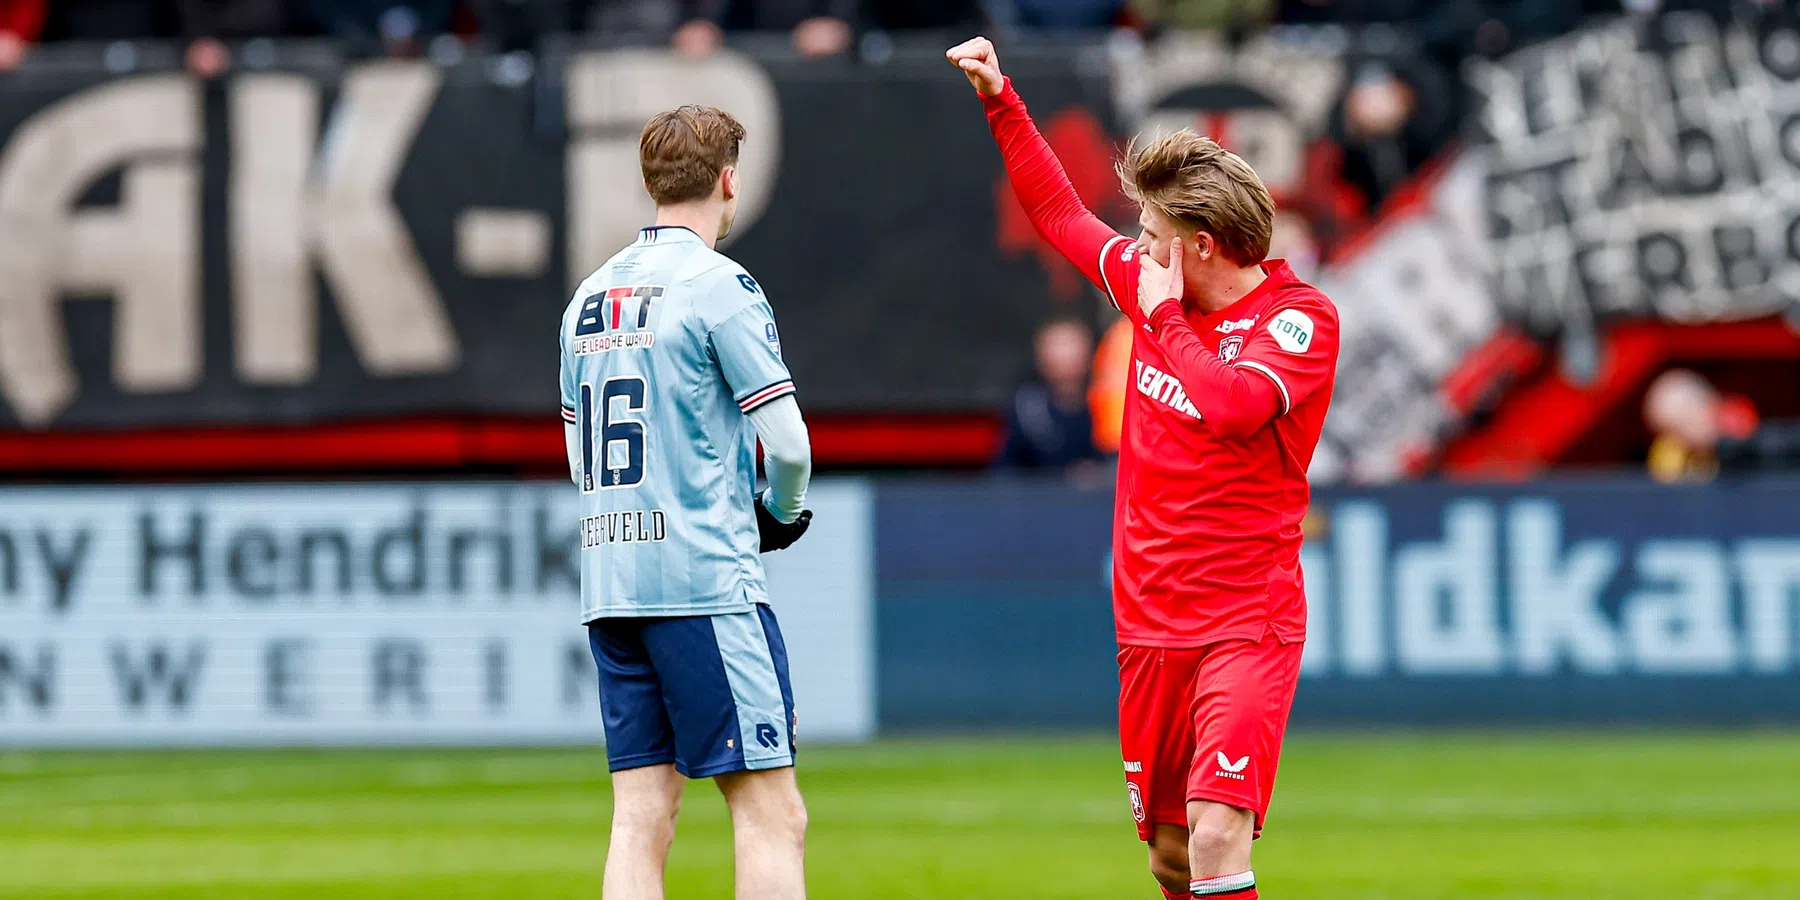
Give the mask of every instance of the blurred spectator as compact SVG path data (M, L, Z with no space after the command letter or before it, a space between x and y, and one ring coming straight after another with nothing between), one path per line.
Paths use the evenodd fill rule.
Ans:
M1145 21L1158 25L1184 29L1227 29L1238 30L1257 27L1267 24L1275 15L1275 0L1132 0L1131 6Z
M1658 376L1646 391L1643 418L1654 436L1648 460L1650 474L1660 482L1707 479L1722 469L1728 471L1782 470L1800 467L1800 423L1759 424L1755 409L1745 398L1720 394L1705 378L1687 369L1672 369Z
M1396 23L1414 20L1420 16L1424 5L1416 0L1283 0L1278 5L1277 20L1285 24L1331 24L1354 25L1381 23Z
M286 0L178 0L179 34L189 42L184 62L189 71L202 78L216 77L230 65L230 53L223 40L281 36L290 32Z
M1117 24L1126 5L1120 0L1016 0L1014 7L1018 25L1049 32L1077 32L1103 30Z
M1033 350L1038 376L1017 388L1006 413L1006 438L996 465L1018 469L1060 469L1077 476L1103 460L1093 440L1093 422L1087 407L1087 382L1093 342L1085 325L1074 320L1054 320L1038 330Z
M133 40L168 36L171 32L168 26L169 8L157 0L56 0L45 5L50 15L45 28L47 38L89 41Z
M718 49L727 31L789 31L795 50L805 57L821 57L839 54L848 49L853 36L850 22L856 15L855 0L698 0L686 10L686 21L676 30L672 43L676 52L689 56L703 56Z
M1498 57L1533 42L1564 33L1578 26L1588 14L1579 0L1437 0L1422 11L1419 22L1419 33L1426 50L1446 66L1455 66L1472 54L1490 58ZM1617 0L1604 0L1612 3L1611 13L1618 13Z
M1303 281L1308 281L1318 272L1320 261L1320 252L1309 220L1298 212L1288 208L1278 208L1273 218L1269 257L1286 260L1294 273Z
M468 4L493 46L503 51L532 49L543 34L571 32L591 32L617 38L651 42L667 42L682 23L693 16L692 3L682 0L468 0Z
M424 43L433 37L447 32L455 5L454 0L306 0L309 11L318 25L326 34L363 46L378 43L388 55L401 57L417 55Z
M38 40L42 32L46 13L44 0L0 0L0 71L13 69L22 62L30 46Z
M282 36L291 33L288 0L177 0L180 35L190 40L206 38L235 39Z
M869 28L893 31L968 28L976 27L982 23L983 17L980 3L975 0L865 0L861 8L861 23ZM1079 5L1087 0L1041 0L1051 6L1070 4ZM1124 0L1111 0L1110 4L1115 10Z
M641 6L656 11L646 25L622 21L619 28L604 30L629 36L650 37L664 41L673 30L676 16L673 0L643 0L639 2L603 2L599 0L470 0L469 4L492 46L502 52L532 49L542 34L601 29L598 25L599 9L615 7L630 9ZM589 24L589 9L594 11L595 24Z
M1121 316L1103 334L1094 357L1092 379L1088 394L1090 414L1094 422L1093 439L1096 446L1104 454L1117 454L1121 443L1122 421L1125 400L1129 387L1132 349L1135 329L1128 318Z
M1353 67L1354 74L1332 118L1331 137L1343 150L1343 178L1362 192L1371 211L1377 210L1383 200L1443 147L1453 135L1456 126L1451 87L1442 73L1424 59L1402 60L1368 59Z

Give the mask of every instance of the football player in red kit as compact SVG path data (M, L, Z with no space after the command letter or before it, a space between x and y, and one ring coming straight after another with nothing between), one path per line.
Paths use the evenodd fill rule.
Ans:
M1274 206L1266 187L1242 158L1185 129L1133 147L1118 168L1125 190L1141 207L1139 238L1120 236L1085 208L1003 72L991 42L978 37L947 52L979 93L1014 191L1039 232L1136 324L1129 395L1124 414L1114 525L1114 603L1119 650L1121 746L1132 812L1150 849L1150 866L1166 897L1256 898L1250 850L1268 807L1285 727L1297 684L1306 614L1299 555L1309 491L1306 475L1331 398L1338 351L1338 315L1333 303L1278 260L1267 260Z

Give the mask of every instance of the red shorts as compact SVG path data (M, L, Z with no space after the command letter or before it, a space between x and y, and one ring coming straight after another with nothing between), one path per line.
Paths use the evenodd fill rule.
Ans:
M1255 830L1260 834L1272 793L1281 745L1298 680L1303 643L1284 643L1269 633L1259 642L1233 639L1189 650L1123 646L1120 650L1120 737L1129 795L1140 838L1149 841L1154 824L1188 826L1187 802L1191 800L1215 801L1255 812Z

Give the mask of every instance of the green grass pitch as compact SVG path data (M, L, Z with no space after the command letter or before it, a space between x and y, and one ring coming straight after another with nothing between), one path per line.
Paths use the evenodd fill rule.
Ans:
M0 898L598 898L608 815L607 781L600 751L0 752ZM1256 867L1264 895L1273 898L1581 898L1800 898L1800 733L1627 734L1463 733L1354 736L1303 733L1290 741L1268 834L1258 845ZM808 878L816 900L1083 898L1158 898L1131 827L1116 748L1108 738L1017 737L1005 739L890 740L865 747L803 749L801 776L812 814ZM688 797L670 870L669 898L730 898L730 842L724 807L709 784L694 784Z

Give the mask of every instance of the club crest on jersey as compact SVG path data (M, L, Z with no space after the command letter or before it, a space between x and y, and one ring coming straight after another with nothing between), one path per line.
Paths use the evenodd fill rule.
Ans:
M1304 353L1309 349L1314 334L1314 323L1306 313L1296 309L1287 309L1277 314L1269 324L1269 330L1279 346L1284 350L1291 353Z
M661 286L620 286L591 296L585 300L580 311L571 347L573 353L578 356L628 349L646 349L654 345L655 333L649 329L652 313L666 290Z
M1136 822L1143 823L1147 817L1146 811L1140 789L1134 782L1127 782L1129 800L1133 817Z
M1222 362L1231 363L1240 355L1244 342L1243 336L1234 334L1226 337L1219 343L1218 356Z

